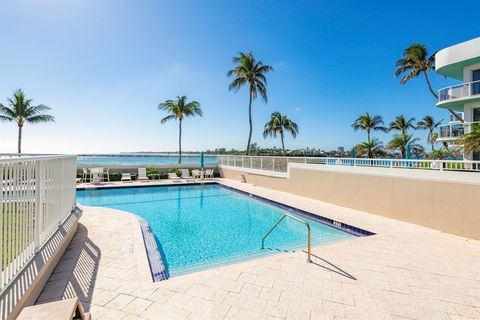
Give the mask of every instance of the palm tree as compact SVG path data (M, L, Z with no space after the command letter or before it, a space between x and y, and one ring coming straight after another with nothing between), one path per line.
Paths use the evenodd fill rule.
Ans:
M371 131L381 131L386 132L387 128L383 127L384 122L382 116L378 115L374 115L373 118L368 112L363 115L359 116L354 122L352 126L355 132L359 129L366 130L367 132L367 142L370 143L371 141Z
M395 117L395 120L390 123L389 128L391 130L393 130L400 131L402 135L406 135L408 131L408 129L413 128L411 129L416 129L414 125L415 118L409 118L408 120L402 115Z
M458 141L459 144L463 144L464 152L480 152L480 125L478 124L477 124L473 126L472 131L462 136Z
M33 99L27 99L24 93L21 89L14 92L12 98L8 98L9 106L6 106L0 103L0 121L16 122L18 126L18 153L21 154L22 132L23 125L27 123L34 124L50 122L54 122L55 120L53 116L43 113L43 112L51 110L48 106L41 104L35 106L31 104Z
M233 76L236 78L229 84L229 90L236 92L245 85L249 85L249 135L246 153L248 155L250 151L250 147L253 127L252 120L252 101L260 94L266 104L268 100L266 87L267 82L265 74L274 69L270 66L264 65L261 61L257 61L251 51L247 53L240 52L239 55L233 58L233 63L238 64L235 68L227 72L228 77Z
M414 147L416 141L418 141L418 138L414 138L412 134L398 134L400 135L395 135L392 140L388 143L386 148L393 151L400 151L402 158L406 158L406 153L407 145L410 145L410 147Z
M441 148L437 150L433 150L425 155L426 158L429 159L443 160L447 159L449 154L449 150L445 148Z
M162 124L163 124L170 120L179 120L179 158L178 163L181 164L182 151L181 147L182 131L182 121L187 117L194 116L198 115L199 117L203 115L199 102L195 101L187 102L187 96L177 96L177 100L167 100L158 106L159 110L167 111L170 114L160 120Z
M356 146L356 150L357 150L359 156L367 155L368 158L373 158L377 155L383 153L383 148L384 148L383 144L379 139L375 138L374 138L370 141L366 141L361 143Z
M412 155L413 155L418 159L419 159L425 155L425 148L420 144L413 143L415 144L411 145L411 151Z
M293 138L296 138L298 131L298 125L287 117L286 115L283 115L279 112L275 112L271 114L271 118L265 125L263 135L265 139L268 136L276 138L277 132L280 136L282 145L282 151L285 155L284 138L284 133L289 132Z
M436 122L432 116L428 115L422 119L422 120L417 123L417 128L428 130L428 135L427 140L430 145L431 143L431 147L432 151L435 151L434 145L437 137L434 132L436 128L438 128L441 124L443 120Z
M428 73L435 70L435 54L429 55L426 45L418 43L414 43L405 49L402 58L396 62L396 67L395 76L398 77L405 74L400 80L400 84L404 84L410 80L415 78L422 74L423 74L429 90L434 97L438 100L438 96L432 88L428 77ZM458 120L464 122L456 113L449 109L447 110Z

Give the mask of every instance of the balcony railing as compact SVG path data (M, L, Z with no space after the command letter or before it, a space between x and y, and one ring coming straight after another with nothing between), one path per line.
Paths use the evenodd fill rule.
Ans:
M438 138L441 139L456 139L463 135L465 130L464 125L462 124L449 124L447 125L443 125L439 127L439 134Z
M438 139L441 140L456 139L467 133L471 132L472 128L476 125L480 125L480 122L468 122L464 123L453 123L439 126L439 134Z
M440 89L438 92L438 102L442 102L451 101L459 99L466 98L474 96L480 96L480 81L474 81L472 82L468 82L461 84Z

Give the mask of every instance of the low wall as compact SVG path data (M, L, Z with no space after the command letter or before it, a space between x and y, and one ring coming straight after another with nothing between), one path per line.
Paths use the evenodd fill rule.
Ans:
M264 174L244 171L240 168L221 166L220 171L223 177L240 181L242 173L248 183L311 198L416 224L469 238L480 239L480 173L465 173L383 168L364 168L318 165L291 165L285 177L275 177Z
M15 319L24 307L33 305L36 301L47 281L60 260L74 235L77 229L77 225L81 214L80 210L71 213L71 214L55 232L52 236L40 249L22 271L5 289L0 295L0 319Z

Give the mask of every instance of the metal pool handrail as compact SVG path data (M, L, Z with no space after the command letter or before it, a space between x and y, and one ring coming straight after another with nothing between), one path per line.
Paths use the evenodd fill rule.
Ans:
M308 252L307 262L312 262L311 257L311 235L310 226L307 222L292 215L288 214L284 214L272 227L265 235L262 239L262 247L260 248L264 249L264 244L265 240L278 225L287 217L289 217L297 221L302 223L307 227L308 237L308 244L307 242L308 249L307 254Z

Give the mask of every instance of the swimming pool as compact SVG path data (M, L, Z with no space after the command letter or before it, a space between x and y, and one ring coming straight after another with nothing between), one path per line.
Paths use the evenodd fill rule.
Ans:
M292 219L285 219L266 240L265 249L261 249L261 240L274 223L289 211L255 197L218 184L197 184L189 185L85 190L77 191L77 200L81 205L107 207L134 213L147 221L154 236L168 274L172 276L259 256L302 248L306 248L307 236L305 225ZM310 224L313 244L328 243L354 237L356 233L347 231L312 220L301 215L297 216Z

